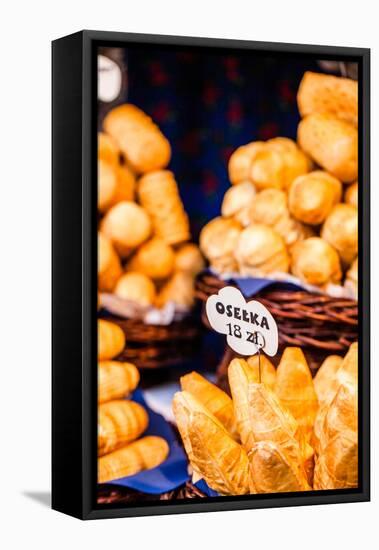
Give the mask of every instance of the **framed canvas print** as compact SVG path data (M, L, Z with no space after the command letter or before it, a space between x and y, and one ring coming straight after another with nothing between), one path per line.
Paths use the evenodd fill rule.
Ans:
M54 509L85 519L362 501L369 500L370 467L369 368L369 50L363 49L85 31L53 41L53 401L52 496Z

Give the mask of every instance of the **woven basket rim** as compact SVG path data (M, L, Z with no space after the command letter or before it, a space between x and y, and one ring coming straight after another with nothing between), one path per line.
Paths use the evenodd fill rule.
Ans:
M270 312L274 316L279 328L279 343L287 345L309 348L315 348L332 352L346 352L349 346L358 339L358 304L356 300L346 298L334 297L320 293L314 293L307 290L282 290L266 288L251 296L260 301ZM227 285L238 286L234 282L223 280L216 275L208 272L204 272L195 279L195 293L203 308L202 319L205 325L209 327L204 307L207 298Z

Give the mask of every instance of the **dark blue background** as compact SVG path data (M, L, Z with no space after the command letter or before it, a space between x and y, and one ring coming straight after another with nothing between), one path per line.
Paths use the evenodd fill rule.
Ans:
M154 48L129 48L124 55L128 68L128 83L127 98L154 118L171 143L173 153L170 167L175 173L185 205L190 216L195 239L205 222L219 215L222 198L229 185L227 173L227 162L234 148L253 140L266 139L280 135L295 138L299 117L296 101L296 92L305 70L321 71L316 62L308 59L273 58L252 52L240 54L188 50L182 51Z

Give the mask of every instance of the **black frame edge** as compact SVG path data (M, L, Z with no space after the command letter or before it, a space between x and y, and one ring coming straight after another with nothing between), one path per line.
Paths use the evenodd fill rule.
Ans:
M371 494L370 488L371 476L370 468L371 462L370 450L371 446L371 417L370 413L371 403L371 382L370 378L371 354L370 327L371 305L371 278L370 274L371 260L370 244L371 246L370 223L370 128L370 49L365 49L362 54L362 61L360 89L360 127L359 176L364 186L360 184L359 191L360 212L359 243L360 256L358 260L359 285L360 333L362 345L360 345L359 356L361 366L359 380L360 387L359 396L359 431L361 435L360 442L360 457L362 476L362 491L369 502Z
M80 132L81 144L73 146L71 132L67 132L66 139L75 157L75 178L83 198L81 214L83 221L81 232L81 266L83 271L79 271L79 265L72 260L70 264L74 271L72 275L76 296L80 277L80 306L82 365L76 369L71 365L68 371L65 359L57 360L55 372L62 369L71 380L63 387L53 378L53 407L59 402L60 418L53 418L53 433L56 426L61 431L68 417L75 418L60 407L59 391L65 396L66 387L75 389L74 408L80 407L76 420L80 420L80 447L77 443L77 431L72 449L76 451L74 463L62 473L59 468L65 465L61 457L53 467L53 508L83 519L92 519L235 510L304 505L362 502L370 500L370 399L370 380L369 376L370 350L369 332L370 328L370 289L369 252L370 236L369 174L370 62L370 49L257 42L223 39L198 38L95 31L83 31L54 42L52 51L59 44L66 48L66 40L80 41L80 58L83 65L81 76L82 82L81 111L65 112L68 118L82 121ZM94 444L91 434L91 425L96 404L92 391L96 378L92 368L94 359L92 355L94 328L94 291L92 267L96 264L96 254L87 250L93 250L93 228L91 183L94 175L92 169L91 154L93 143L91 136L93 129L91 86L93 82L93 47L101 41L127 44L128 42L188 46L207 46L302 53L324 56L358 57L362 60L363 78L363 96L361 157L362 161L360 174L365 184L361 233L361 264L365 264L362 295L362 326L364 341L360 354L364 372L361 394L365 396L361 404L361 432L365 435L362 446L362 463L363 479L361 491L327 494L306 494L298 496L273 495L261 500L212 501L186 502L175 504L161 503L123 508L96 509L93 482L97 478L92 466L91 454ZM53 148L53 181L58 182L58 161L57 142ZM59 234L63 235L61 224L55 222L54 204L58 198L53 195L53 240ZM78 482L75 491L70 491L69 500L65 500L66 492L62 486L63 480L73 488L73 471ZM64 237L70 249L74 240L78 240L77 230L72 227ZM56 442L53 446L53 460L59 449L67 453L67 446ZM53 288L53 319L58 313L56 289ZM53 73L54 88L60 83L67 85L66 79ZM63 337L53 323L53 345ZM66 205L77 214L77 207L66 193ZM53 100L53 127L56 123L58 103ZM67 291L68 285L67 280L58 281ZM63 172L68 176L69 169L62 167ZM56 142L57 131L53 130L53 138ZM73 78L71 66L69 80ZM82 152L82 157L78 159L78 151ZM53 358L53 365L57 355L57 349ZM75 339L77 336L77 328L75 323ZM68 65L72 60L68 54Z
M319 45L281 42L270 42L222 38L193 37L189 36L147 34L128 32L113 32L93 30L82 30L86 39L92 42L111 42L115 43L119 42L124 44L128 42L147 44L206 47L227 48L250 49L267 51L291 53L297 54L302 53L331 56L348 57L362 56L367 52L371 52L368 48L327 45Z
M77 33L52 43L52 508L79 518L83 517L82 492L83 485L82 474L82 346L82 241L80 237L82 229L82 150L81 143L83 127L82 120L82 102L83 98L82 77L83 66L82 45L82 33Z

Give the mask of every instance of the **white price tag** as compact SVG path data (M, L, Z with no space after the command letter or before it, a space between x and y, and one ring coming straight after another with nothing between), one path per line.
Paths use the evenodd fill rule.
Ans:
M211 326L216 331L227 336L227 343L235 352L241 355L251 356L261 350L270 356L274 356L278 348L278 330L277 325L273 317L266 307L259 302L254 300L247 302L241 292L235 287L229 286L220 290L218 294L212 295L207 299L206 306L206 313Z

